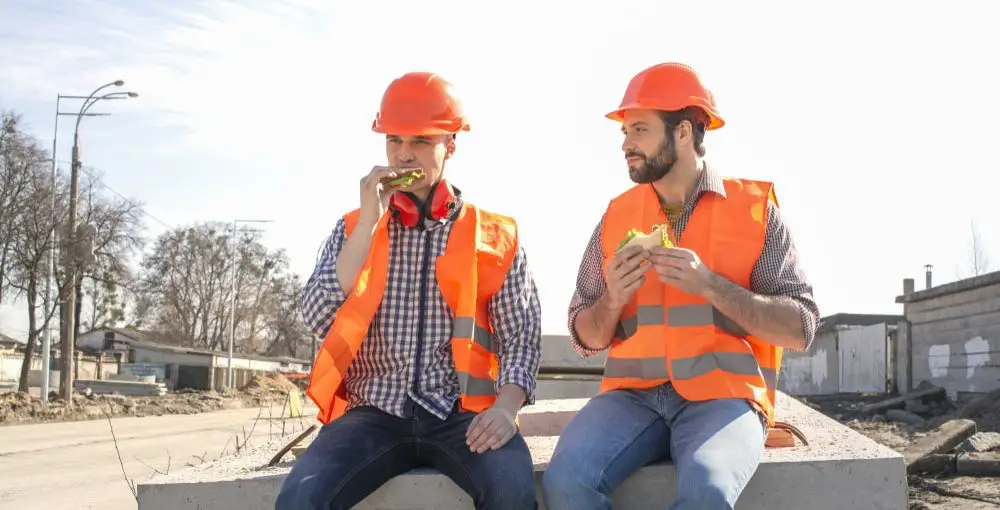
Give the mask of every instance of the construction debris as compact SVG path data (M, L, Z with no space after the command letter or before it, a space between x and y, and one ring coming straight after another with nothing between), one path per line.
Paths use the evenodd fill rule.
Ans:
M910 510L976 510L1000 507L1000 390L981 395L961 406L950 400L944 390L925 382L912 392L889 398L883 395L864 394L811 396L802 398L807 404L863 434L883 444L903 453L909 475Z
M907 467L907 472L911 474L919 471L919 464L914 463L929 455L945 453L952 450L976 432L976 424L973 420L959 419L949 421L943 424L930 434L917 441L904 451L904 462Z
M84 393L74 393L72 406L68 406L58 393L51 391L49 405L43 404L40 398L17 392L0 394L0 425L79 420L123 416L152 416L172 414L192 414L219 410L258 407L264 404L280 403L288 398L289 391L300 391L280 373L255 375L249 383L239 390L200 391L187 389L164 393L158 390L149 392L156 396L123 396L123 392L142 393L129 389L141 387L149 388L149 383L133 381L95 381L85 381L75 386ZM112 387L116 388L113 394L100 394ZM156 383L152 383L154 387L160 388Z
M163 383L121 380L74 380L74 389L86 395L94 394L101 395L117 394L132 397L144 397L161 396L167 394L167 386Z

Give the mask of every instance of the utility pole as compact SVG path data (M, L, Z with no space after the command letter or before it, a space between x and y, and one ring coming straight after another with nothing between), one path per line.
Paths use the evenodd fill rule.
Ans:
M64 322L67 334L62 340L62 368L60 376L62 389L61 393L68 406L72 406L73 384L73 374L76 333L76 286L82 275L83 252L87 251L78 243L81 237L77 231L77 217L79 186L79 171L81 167L79 140L79 126L88 109L100 100L113 98L120 99L138 97L135 92L118 92L96 97L97 93L110 86L121 87L124 83L121 79L96 88L84 102L77 115L72 153L69 209L67 230L69 254L66 258L67 274L64 297L66 302ZM92 246L86 249L92 252Z
M232 254L231 283L230 310L230 332L228 346L228 357L226 387L231 389L234 387L233 372L233 352L235 340L236 324L235 320L236 300L236 270L238 262L237 249L237 235L238 223L269 223L273 221L269 219L234 219L232 225L232 238L231 242ZM251 229L246 231L260 231Z

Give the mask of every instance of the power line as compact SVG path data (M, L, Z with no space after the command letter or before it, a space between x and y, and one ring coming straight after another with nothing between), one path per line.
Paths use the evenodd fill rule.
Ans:
M97 169L92 166L81 166L85 173L93 179L96 183L102 187L141 211L141 214L155 221L168 229L173 229L177 227L171 225L148 212L145 207L141 206L131 199L125 196L113 188L92 172L92 171ZM61 160L56 160L61 163L70 163L69 161Z

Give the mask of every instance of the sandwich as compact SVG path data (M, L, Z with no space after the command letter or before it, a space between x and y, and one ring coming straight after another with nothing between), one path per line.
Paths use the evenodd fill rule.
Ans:
M659 246L664 247L672 247L673 245L670 239L669 232L669 228L665 225L655 225L649 233L642 233L636 229L630 229L623 240L618 245L616 252L620 251L625 248L632 245L637 245L646 250Z
M424 177L424 173L421 167L396 170L398 176L390 178L384 178L381 182L386 189L391 191L395 189L408 187L418 180Z

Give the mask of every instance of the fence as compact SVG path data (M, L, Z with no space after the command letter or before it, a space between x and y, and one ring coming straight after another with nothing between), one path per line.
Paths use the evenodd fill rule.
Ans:
M24 355L20 353L1 353L0 358L0 381L19 381ZM78 358L75 375L77 379L96 379L98 374L98 363L96 359L86 358ZM118 369L117 363L113 361L104 361L101 373L103 378L107 378L108 374L117 373ZM28 370L39 371L43 368L41 356L32 356L31 365ZM59 357L51 359L50 370L58 373L59 365Z

